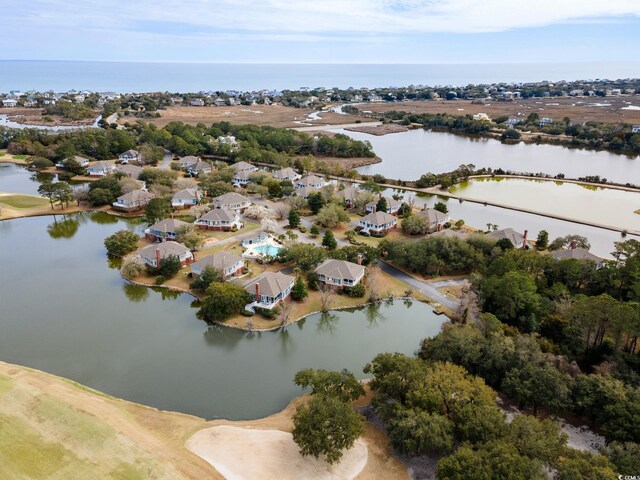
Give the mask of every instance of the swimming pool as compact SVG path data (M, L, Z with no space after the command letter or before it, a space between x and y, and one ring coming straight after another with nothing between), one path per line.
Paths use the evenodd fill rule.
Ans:
M261 244L263 245L258 245L251 248L260 255L277 256L282 249L282 247L277 246L269 244Z

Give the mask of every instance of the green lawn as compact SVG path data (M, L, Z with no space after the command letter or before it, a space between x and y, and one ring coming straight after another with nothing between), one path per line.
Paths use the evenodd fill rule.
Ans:
M14 194L8 195L0 195L0 203L10 208L19 209L24 209L36 207L40 207L48 205L49 201L45 198L40 197L32 195Z

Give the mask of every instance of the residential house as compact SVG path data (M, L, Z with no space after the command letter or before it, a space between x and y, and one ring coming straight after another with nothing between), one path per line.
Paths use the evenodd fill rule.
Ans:
M139 163L142 159L141 154L136 150L131 149L126 151L119 155L119 157L118 157L120 161L121 162L125 164L130 162L134 162Z
M194 258L193 254L187 247L180 243L171 241L172 242L163 242L150 245L140 250L139 255L144 263L149 266L155 268L160 267L162 260L170 256L177 256L183 267L193 262Z
M143 209L155 195L149 192L142 190L134 190L117 198L116 202L112 204L114 208L129 212L141 209Z
M122 173L128 177L137 180L139 176L142 172L143 168L138 166L127 164L116 165L115 171Z
M192 167L196 165L197 163L201 161L199 157L193 156L184 156L186 157L181 157L178 161L178 162L180 166L183 170L187 170Z
M171 202L172 207L176 209L190 208L198 203L202 196L200 191L196 188L188 188L177 191L173 196Z
M10 99L5 99L2 101L3 105L3 107L8 108L12 108L17 107L18 101L15 99L8 98Z
M275 307L282 301L289 297L294 285L295 279L293 276L287 275L280 272L271 272L267 271L259 275L259 276L247 283L244 287L247 292L254 296L254 301L246 307L248 309L259 308L271 310Z
M428 232L431 233L442 230L445 224L451 221L451 219L449 215L441 212L432 208L428 208L418 212L417 216L418 215L426 220Z
M517 117L509 117L505 123L509 128L514 128L515 126L516 125L522 122L522 120Z
M394 216L385 212L373 212L363 217L358 223L358 230L362 231L362 232L378 234L385 233L389 230L396 227L397 223L397 218Z
M398 213L401 205L401 201L398 201L391 197L382 197L386 199L387 207L387 213L394 215ZM377 205L380 199L370 202L365 205L365 212L370 213L377 211Z
M219 97L213 101L214 106L218 107L225 106L226 106L226 101L223 99Z
M552 123L553 122L552 118L546 117L544 117L540 119L537 126L541 128Z
M320 192L320 190L316 188L310 187L302 187L304 188L299 188L295 190L294 195L302 198L306 200L307 200L310 194Z
M337 190L336 195L344 199L345 205L348 208L354 208L358 192L358 189L351 187L347 187L342 190Z
M365 267L360 264L353 263L348 261L332 259L328 259L315 269L315 272L318 276L319 281L331 286L342 287L351 287L356 285L361 282L364 277L365 271Z
M83 157L77 156L73 156L69 157L62 160L56 163L55 166L58 168L66 168L66 165L69 160L72 160L76 162L79 166L84 167L86 167L90 164L89 160Z
M491 122L491 118L485 113L480 113L473 115L473 120L478 121L482 121Z
M191 176L197 176L202 173L206 174L211 173L213 169L212 165L206 162L202 161L198 161L196 164L188 168L187 171Z
M325 186L326 183L324 179L315 175L309 175L299 179L294 183L294 187L298 189L303 188L312 188L319 189Z
M632 133L640 133L640 125L633 125L632 128Z
M273 173L273 178L280 181L291 181L292 183L301 178L301 175L296 172L293 168L287 167L288 168L283 168Z
M241 240L241 246L246 247L255 244L260 244L266 241L269 237L268 235L264 233L260 233L255 237L253 237Z
M197 99L192 99L190 102L190 106L198 107L202 107L205 106L205 102L204 100L200 98L195 98Z
M202 230L221 230L226 231L243 228L243 224L240 220L239 214L235 211L231 211L221 208L217 208L211 210L195 221L195 225Z
M236 186L244 186L248 185L251 181L250 177L252 173L247 171L241 171L234 174L232 181L235 187Z
M170 218L159 221L145 230L145 237L152 241L160 241L171 240L175 241L177 236L177 230L181 227L186 227L190 225L189 223L176 219Z
M490 233L487 235L498 240L506 238L513 244L514 248L523 249L528 249L530 248L529 244L527 240L528 231L526 229L523 235L517 232L510 228L505 228L507 229L498 230Z
M229 192L214 198L213 197L213 202L217 209L224 209L232 211L243 211L251 205L251 201L246 197L237 193L233 192Z
M105 176L114 173L116 168L115 164L102 161L99 161L87 167L87 172L89 176Z
M38 102L36 100L32 99L28 99L24 101L24 107L30 108L34 108L38 106Z
M258 170L257 167L249 163L244 161L240 161L231 165L230 167L235 173L239 173L244 171L249 172L254 172Z
M551 257L557 260L564 260L573 259L581 261L590 261L596 264L596 268L601 269L604 265L604 259L595 255L591 253L586 249L582 248L571 248L564 250L558 250L551 253Z
M235 137L236 136L227 135L229 136L219 136L216 140L218 144L227 145L228 145L233 149L237 148L239 145Z
M221 272L225 280L232 277L236 277L241 275L245 266L243 258L239 255L229 252L219 251L207 256L206 256L192 264L192 273L195 275L201 275L206 267L212 267Z

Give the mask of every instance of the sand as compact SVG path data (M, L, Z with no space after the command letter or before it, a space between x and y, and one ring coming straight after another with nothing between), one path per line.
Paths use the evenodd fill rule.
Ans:
M290 433L277 430L262 430L221 425L199 431L187 441L186 445L188 449L208 462L228 480L248 480L252 479L271 480L299 480L303 479L326 480L344 480L353 479L366 467L368 456L367 444L362 440L358 440L354 446L345 453L340 463L335 465L330 465L321 459L317 460L312 457L302 457Z

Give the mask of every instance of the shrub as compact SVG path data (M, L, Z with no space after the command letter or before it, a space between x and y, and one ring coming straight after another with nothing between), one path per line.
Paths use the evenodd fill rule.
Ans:
M148 265L147 270L150 275L158 275L166 277L171 277L177 273L182 267L180 260L177 255L169 255L161 260L159 267L153 267Z
M132 279L139 276L143 274L145 270L145 266L140 260L136 259L130 259L125 261L120 270L123 277L127 279Z
M107 250L108 255L116 257L122 257L136 250L139 238L137 234L128 230L120 230L105 239L104 244Z
M359 284L352 287L348 287L344 289L345 293L351 297L357 298L361 298L365 296L366 292L366 288L363 284Z
M167 279L163 275L159 275L155 280L155 285L161 285L165 283Z

